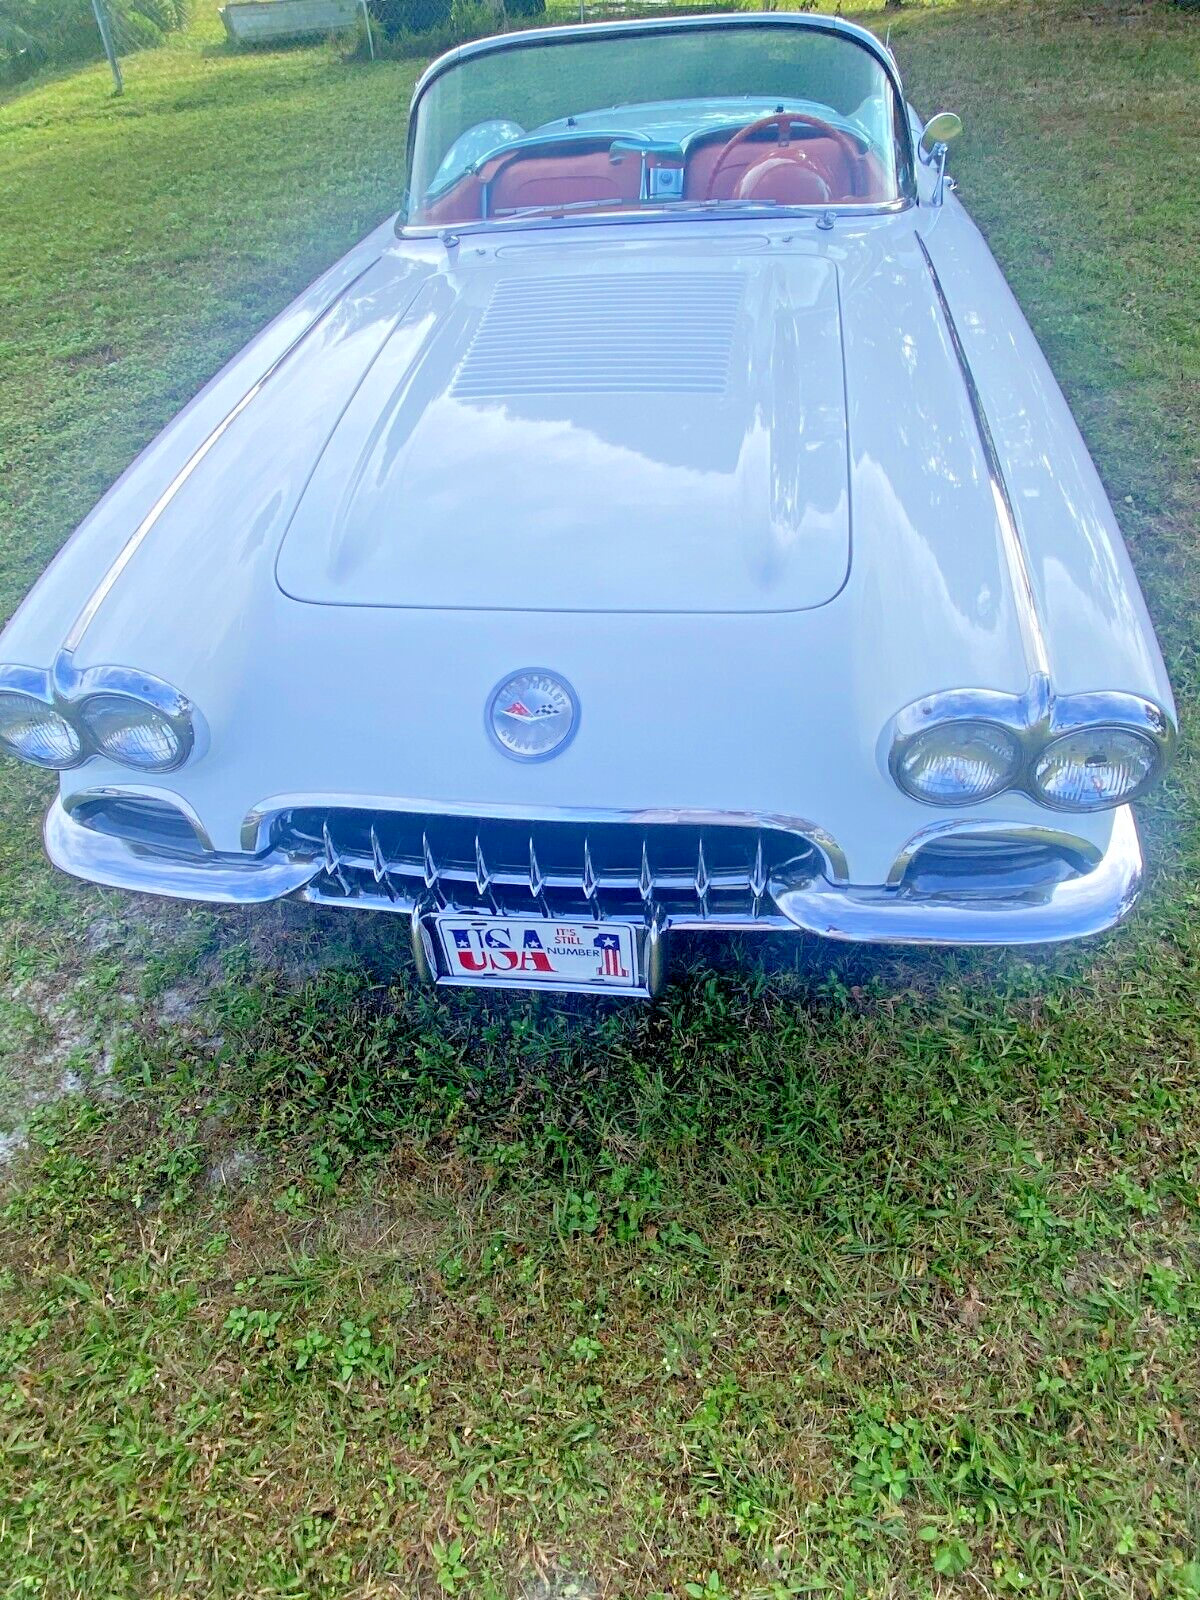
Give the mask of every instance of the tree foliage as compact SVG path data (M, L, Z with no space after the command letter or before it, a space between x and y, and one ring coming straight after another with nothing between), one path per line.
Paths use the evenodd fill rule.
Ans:
M41 67L95 58L103 54L100 36L90 0L0 0L0 82L18 80ZM187 16L187 0L106 0L117 51L124 53L159 43L167 33L182 26Z

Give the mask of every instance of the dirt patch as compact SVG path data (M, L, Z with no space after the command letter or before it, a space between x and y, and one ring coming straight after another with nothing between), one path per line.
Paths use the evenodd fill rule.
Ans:
M588 1577L569 1573L558 1573L532 1578L522 1583L518 1592L520 1600L598 1600L599 1591L595 1583Z
M338 1252L368 1253L413 1260L432 1254L445 1231L443 1222L425 1213L382 1200L370 1200L359 1206L339 1212L328 1225L328 1242Z
M8 1164L25 1143L29 1118L39 1106L84 1092L92 1080L104 1076L93 1061L92 1027L75 1002L77 985L64 990L60 984L48 979L28 978L10 990L0 1019L0 1169Z
M121 358L121 354L112 344L104 343L90 349L76 352L65 358L65 366L73 372L90 368L103 368L116 364Z
M172 988L159 996L155 1010L155 1019L161 1027L176 1026L190 1022L200 1002L199 997L181 988Z
M207 1174L207 1181L210 1187L216 1189L226 1189L236 1187L252 1181L256 1171L261 1166L261 1157L251 1150L233 1149L218 1158L210 1167Z

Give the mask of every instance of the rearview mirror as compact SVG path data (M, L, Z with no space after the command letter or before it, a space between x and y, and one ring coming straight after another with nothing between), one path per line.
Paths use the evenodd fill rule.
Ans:
M938 144L948 144L962 132L962 120L958 114L950 111L941 111L933 115L923 127L919 143L922 158L927 162L931 160Z

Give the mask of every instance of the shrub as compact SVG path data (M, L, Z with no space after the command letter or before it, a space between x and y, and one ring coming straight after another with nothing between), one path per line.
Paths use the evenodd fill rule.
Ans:
M367 0L375 31L377 45L382 44L387 55L422 55L435 54L465 41L504 31L506 23L545 16L547 0Z
M452 0L369 0L369 10L373 19L388 40L403 34L424 34L444 29L450 20Z

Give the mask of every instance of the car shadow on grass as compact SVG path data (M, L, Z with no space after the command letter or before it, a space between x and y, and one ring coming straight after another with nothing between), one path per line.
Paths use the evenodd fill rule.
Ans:
M1088 961L1088 946L1063 947L1037 946L1018 951L857 944L826 940L801 932L688 932L670 934L668 980L658 1005L676 1006L690 993L723 986L732 992L770 994L796 1004L842 991L881 996L903 992L931 995L943 984L976 984L993 988L1026 987L1032 972L1071 974ZM246 981L254 982L254 971L294 987L336 971L351 972L374 987L384 986L398 1006L414 995L435 992L421 983L412 960L407 917L318 907L290 901L270 907L221 915L215 953L239 947L250 963ZM654 1010L654 1003L628 998L480 987L472 989L436 989L439 1001L452 1009L486 1004L497 1018L537 1013L577 1019L584 1028L593 1018L619 1010Z

